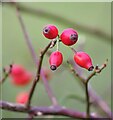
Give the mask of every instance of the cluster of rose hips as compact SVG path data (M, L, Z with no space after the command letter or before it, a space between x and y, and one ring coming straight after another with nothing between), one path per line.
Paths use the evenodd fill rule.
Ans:
M58 30L56 26L49 24L50 25L46 25L43 29L43 35L47 38L51 40L57 39L56 40L58 41L56 42L61 42L65 45L67 46L71 46L75 44L76 43L78 39L78 35L77 31L71 28L68 28L64 30L63 31L60 36L58 33ZM76 63L77 64L81 67L87 69L88 71L92 71L94 68L92 64L92 61L90 57L87 53L81 51L77 52L74 49L74 60ZM59 67L62 63L63 59L63 56L61 52L58 49L50 55L49 61L51 70L56 70L58 66Z
M59 67L62 63L63 59L63 55L62 54L58 49L58 43L61 42L67 46L71 46L75 44L76 43L78 39L78 35L77 31L71 28L68 28L64 30L63 31L60 36L58 33L58 30L56 26L52 25L46 25L43 30L43 35L47 38L51 40L52 40L56 39L57 41L57 50L50 55L49 61L51 70L56 70L58 66ZM24 69L21 65L14 64L11 71L12 83L19 86L24 86L31 82L32 77L31 73L30 73ZM92 71L94 67L93 67L91 58L90 57L87 53L81 51L77 52L74 49L74 60L76 63L77 64L81 67L86 69L90 71ZM29 95L29 93L27 92L22 92L18 94L16 98L16 102L18 103L25 104L27 102Z

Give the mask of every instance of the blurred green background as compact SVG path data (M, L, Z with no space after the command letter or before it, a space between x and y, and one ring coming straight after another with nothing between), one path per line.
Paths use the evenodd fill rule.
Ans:
M21 5L40 10L57 15L74 22L76 23L83 24L83 25L100 29L108 34L111 34L111 3L76 3L78 2L68 3L64 2L60 3L43 3L33 2L29 3L25 2L26 3L20 3ZM15 7L5 4L4 4L2 8L2 47L3 52L2 57L2 63L3 67L8 65L13 62L18 64L22 64L23 66L34 74L36 73L36 68L30 54L26 44L24 40L24 37L21 29L20 24L16 15ZM94 90L106 101L109 106L111 106L111 42L109 39L103 38L87 32L75 27L72 28L77 30L80 38L84 38L85 40L84 47L84 51L88 53L92 57L94 65L101 64L108 58L109 62L107 67L97 76L92 78L90 82ZM75 99L70 99L62 101L64 97L70 94L77 95L81 96L85 98L85 91L81 87L73 76L68 69L64 69L61 65L56 72L51 72L52 76L49 83L59 103L64 106L75 109L84 113L86 105ZM47 24L53 24L57 26L60 34L64 28L72 27L70 24L64 24L60 21L54 20L48 17L38 16L28 13L21 12L22 17L30 35L32 42L34 48L38 57L40 52L50 41L43 36L42 33L43 26ZM2 99L11 102L15 102L15 98L17 94L22 91L26 91L29 90L32 84L25 87L18 87L11 84L11 80L9 77L5 82L2 87ZM51 104L45 91L45 89L41 81L40 81L37 86L33 96L32 105L43 106L47 106ZM62 44L60 46L60 50L63 54L64 58L64 61L66 61L73 58L73 52L69 48ZM3 117L26 117L26 114L10 112L8 111L3 111ZM46 55L43 62L43 66L45 66L49 69L48 57ZM73 46L76 50L79 46L79 44L84 40L81 39ZM85 74L86 78L89 73L85 70ZM55 47L49 51L53 51L57 48ZM93 108L90 110L95 111Z

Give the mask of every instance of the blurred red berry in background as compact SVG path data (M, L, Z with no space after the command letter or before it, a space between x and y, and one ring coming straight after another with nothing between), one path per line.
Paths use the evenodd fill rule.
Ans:
M16 102L22 104L26 104L28 100L29 95L28 92L20 92L22 93L17 94L16 98Z
M23 66L15 64L14 64L12 68L11 75L12 78L11 81L14 85L21 86L27 85L29 82L30 84L30 82L32 79L32 74L26 70Z

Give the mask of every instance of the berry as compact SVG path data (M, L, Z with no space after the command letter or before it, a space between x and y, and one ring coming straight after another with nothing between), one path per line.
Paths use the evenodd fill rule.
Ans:
M56 70L58 66L59 67L62 63L63 59L62 53L58 51L53 52L50 56L49 61L51 70Z
M32 79L32 75L29 73L27 72L23 74L17 77L18 76L16 76L12 78L12 82L14 85L21 86L28 85L26 84L30 83L31 79Z
M11 71L12 83L19 86L23 86L26 85L31 81L32 77L31 73L30 73L23 68L23 66L15 64L14 64Z
M51 39L53 39L57 37L58 35L58 30L56 26L52 25L46 25L43 30L43 34L46 38Z
M76 54L75 52L74 59L74 60L79 66L84 68L88 70L88 71L92 71L94 68L92 64L92 61L90 57L87 53L83 52L77 52Z
M63 43L68 46L70 46L76 43L78 39L78 34L76 30L75 32L75 30L71 28L68 28L66 29L61 33L60 38L62 42Z
M14 64L12 67L11 71L11 75L12 77L19 76L23 74L24 74L25 70L21 65Z
M26 92L22 92L18 94L16 98L16 102L22 104L26 104L28 100L29 94Z

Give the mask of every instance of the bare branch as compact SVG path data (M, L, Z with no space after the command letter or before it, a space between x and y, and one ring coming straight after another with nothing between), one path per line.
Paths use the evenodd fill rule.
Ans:
M85 86L86 99L86 108L87 118L91 117L90 116L90 98L88 86L88 83L84 84Z
M32 42L31 44L31 39L24 24L24 23L19 10L20 10L18 6L17 7L17 3L13 2L13 4L15 4L17 15L18 18L23 32L24 34L25 40L30 51L30 52L35 64L38 66L40 63L40 61L38 59L33 47ZM41 70L41 74L44 85L47 93L50 99L53 104L53 105L57 105L58 104L56 98L53 93L50 87L44 74L43 67ZM53 40L52 43L52 45L55 45L56 44L56 40ZM35 86L35 81L34 84Z
M39 62L38 67L37 73L35 78L33 82L33 84L31 88L28 101L26 105L27 107L27 109L30 105L33 94L36 87L36 85L40 78L41 69L42 65L43 58L45 54L49 48L51 44L51 41L46 47L40 54Z
M28 32L25 25L24 26L24 22L21 16L20 12L20 8L18 7L16 2L13 2L13 4L14 4L16 8L16 13L18 14L16 14L20 23L22 29L25 39L24 39L30 51L32 57L36 65L37 65L38 59L33 47L31 41L32 41Z
M94 100L94 101L93 105L94 103L97 107L101 108L101 110L105 113L106 113L107 116L110 117L112 116L111 110L110 109L106 103L96 92L96 91L93 90L90 84L89 87L89 94L92 100ZM79 75L75 70L72 64L68 61L70 70L73 74L75 78L77 78L80 83L80 85L81 85L83 89L85 89L84 85L86 82L84 81L86 81L93 77L94 76L96 75L93 73L90 74L87 78L87 79L82 78L84 77L79 76ZM106 67L107 63L107 61L105 61L103 65L100 67L99 71L97 71L97 73L100 72L99 73ZM82 83L84 84L81 84Z
M35 115L36 116L40 115L38 114L39 112L43 114L41 115L59 115L66 116L74 118L86 118L86 114L81 112L76 111L76 110L64 108L64 107L53 106L47 107L31 107L28 109L26 109L26 106L19 104L9 103L11 102L0 101L0 108L5 109L3 110L8 110L18 112L27 113L31 113ZM92 118L96 118L97 116L96 117L92 115L93 116L89 116Z
M95 67L94 71L89 75L85 81L85 82L89 82L89 81L96 73L100 73L106 66L108 62L108 60L107 58L103 65L102 64L100 68Z

